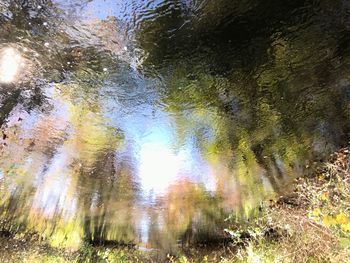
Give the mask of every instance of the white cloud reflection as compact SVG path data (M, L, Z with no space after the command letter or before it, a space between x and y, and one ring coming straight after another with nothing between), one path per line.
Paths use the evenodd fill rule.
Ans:
M143 190L146 192L152 191L156 194L162 193L166 190L168 186L175 182L177 178L181 176L181 170L183 161L183 156L175 154L169 146L164 143L160 142L153 142L142 145L140 153L140 173L139 175L142 181Z

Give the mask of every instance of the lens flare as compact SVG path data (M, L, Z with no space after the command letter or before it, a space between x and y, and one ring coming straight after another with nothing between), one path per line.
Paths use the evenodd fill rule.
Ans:
M11 48L6 48L1 52L0 59L0 83L11 83L15 81L17 76L18 76L20 69L23 63L23 60L21 56L15 49Z

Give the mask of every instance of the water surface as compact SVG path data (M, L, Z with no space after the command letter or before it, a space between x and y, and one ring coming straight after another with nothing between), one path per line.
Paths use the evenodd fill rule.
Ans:
M225 238L224 228L230 219L251 217L261 200L284 194L293 178L308 174L316 161L321 161L333 150L347 142L349 129L350 67L350 4L346 1L293 1L289 4L278 1L249 1L164 0L143 1L139 0L117 1L5 0L0 3L0 123L1 127L0 170L0 215L3 229L37 231L56 246L78 247L84 241L96 244L109 242L138 244L146 247L172 249L178 244L195 244Z

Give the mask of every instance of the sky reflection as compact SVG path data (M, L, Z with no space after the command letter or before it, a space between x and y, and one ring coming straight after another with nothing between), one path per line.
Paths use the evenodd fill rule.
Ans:
M0 83L10 83L15 81L19 74L21 68L25 67L24 61L19 52L17 51L13 48L5 48L1 50L0 51Z

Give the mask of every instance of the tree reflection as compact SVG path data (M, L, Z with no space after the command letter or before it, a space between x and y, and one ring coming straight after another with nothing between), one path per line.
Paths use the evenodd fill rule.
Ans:
M345 6L340 2L318 1L305 6L303 2L297 1L286 5L272 1L268 3L258 3L250 0L241 5L220 1L213 3L205 3L196 10L198 17L185 12L187 5L164 5L152 10L152 19L141 20L138 32L139 44L149 52L146 64L154 66L162 77L165 88L160 90L165 109L172 114L177 131L179 145L193 139L211 164L220 159L219 163L225 163L239 190L242 203L241 209L248 212L261 197L268 187L279 194L285 190L285 186L290 179L305 173L313 160L321 159L325 154L344 141L348 130L348 94L339 85L339 79L346 79L347 66L340 61L349 56L348 50L338 49L339 45L347 35L347 21L335 17ZM221 181L228 182L223 172L217 174L218 190ZM168 32L164 37L158 37L160 32ZM215 15L216 20L208 14ZM223 155L228 158L223 161Z
M80 246L82 242L93 244L145 242L150 246L174 249L176 243L189 244L220 237L223 221L230 214L249 217L261 199L272 193L282 194L291 178L304 174L309 166L347 138L349 129L349 85L348 74L349 50L346 44L349 38L347 17L335 15L344 7L340 1L295 1L286 5L277 1L223 1L165 1L147 10L135 10L134 46L141 48L148 56L145 63L136 67L134 61L140 61L137 50L128 51L120 31L124 23L112 16L100 21L79 19L49 1L13 1L1 5L0 47L12 47L31 65L21 81L13 82L14 77L20 70L14 66L2 78L0 121L2 129L0 172L1 187L0 214L3 227L15 232L30 229L38 232L55 246L66 245Z

